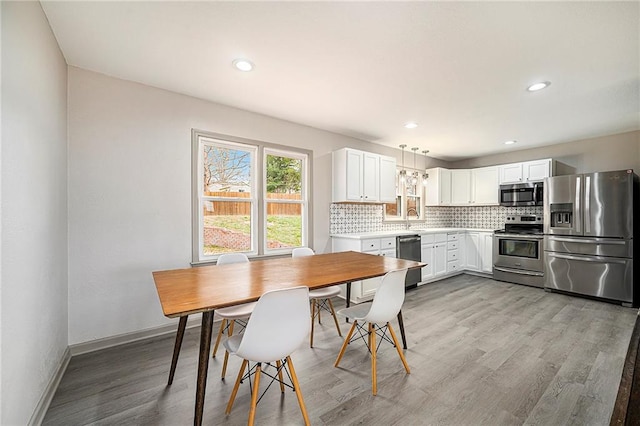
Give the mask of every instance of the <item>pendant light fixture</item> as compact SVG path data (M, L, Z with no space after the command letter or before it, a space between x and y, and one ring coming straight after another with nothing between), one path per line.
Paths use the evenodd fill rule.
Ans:
M413 157L414 162L413 166L414 170L412 173L412 176L410 180L412 186L413 185L417 185L418 181L418 177L419 175L416 169L416 151L420 148L416 147L410 148L413 152Z
M407 145L406 144L402 144L398 146L402 149L402 168L400 172L399 173L399 180L401 184L405 184L407 177L407 173L404 167L404 149L405 149Z
M423 150L422 153L425 157L425 171L422 175L422 181L423 185L427 186L429 176L427 172L426 174L426 154L429 153L429 150Z

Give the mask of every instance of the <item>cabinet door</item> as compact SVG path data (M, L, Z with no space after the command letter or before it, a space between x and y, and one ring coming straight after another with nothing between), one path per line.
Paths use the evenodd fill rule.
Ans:
M527 162L523 163L523 176L526 181L541 181L545 178L550 176L551 166L551 162L550 158L545 160L540 160Z
M439 199L439 205L451 205L451 196L452 184L451 180L452 178L451 171L446 169L440 169L440 176Z
M379 197L380 161L380 155L364 152L363 157L362 191L362 201L379 201Z
M347 150L346 157L346 199L353 201L362 201L362 166L363 152Z
M485 167L472 170L472 203L478 205L498 205L499 203L498 195L499 189L499 167Z
M465 247L466 249L466 269L477 271L481 271L480 260L480 254L479 250L480 238L480 234L476 232L471 232L467 234Z
M488 273L492 273L493 263L493 234L488 232L486 233L482 233L480 236L482 240L481 265L481 271Z
M517 183L522 182L523 174L522 163L515 163L513 164L507 164L500 166L500 184L507 183Z
M447 270L447 243L440 243L435 245L434 246L434 276L438 276L441 275L446 274Z
M470 204L471 198L471 171L466 169L462 170L451 170L451 204L458 205L466 205Z
M380 159L380 176L379 180L380 196L380 202L396 202L396 159L391 157L381 156Z
M427 264L427 266L423 267L421 272L422 274L422 281L426 281L432 279L434 276L435 267L434 269L434 247L432 243L427 245L421 245L421 261Z

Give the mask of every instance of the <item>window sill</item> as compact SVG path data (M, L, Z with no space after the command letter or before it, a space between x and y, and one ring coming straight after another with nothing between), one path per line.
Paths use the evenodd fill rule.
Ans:
M287 253L282 253L263 255L247 255L250 261L263 260L273 259L280 258L291 257L291 252ZM217 259L215 260L210 260L194 262L190 262L191 267L209 266L213 266L217 264Z

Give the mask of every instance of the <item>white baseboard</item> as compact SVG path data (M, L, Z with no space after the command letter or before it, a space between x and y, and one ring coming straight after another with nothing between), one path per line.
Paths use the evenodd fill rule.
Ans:
M176 333L177 329L177 323L143 330L127 333L91 341L68 346L72 357L74 356L112 347L140 340L172 333ZM187 329L201 325L201 321L200 316L195 315L190 317L187 323Z
M71 358L71 353L68 346L63 355L60 363L55 373L48 384L33 413L27 425L33 425L38 426L42 424L46 413L64 374Z

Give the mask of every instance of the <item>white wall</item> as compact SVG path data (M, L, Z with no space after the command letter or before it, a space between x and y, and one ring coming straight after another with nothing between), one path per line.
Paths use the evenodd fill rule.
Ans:
M2 415L0 423L4 425L22 425L28 423L45 389L60 365L68 343L67 258L67 84L67 66L38 2L2 2L2 147L2 182L1 195L2 248L1 269L2 291L2 372L0 381L2 388Z
M189 266L191 251L191 128L313 150L313 247L320 252L329 250L329 211L331 195L331 151L347 146L396 156L396 150L300 125L113 78L69 66L69 285L70 345L165 324L151 275L151 271Z
M640 174L640 131L633 131L624 133L575 141L553 145L487 156L451 163L452 168L470 168L532 160L544 158L553 158L570 167L570 172L581 173L629 169L633 169Z

